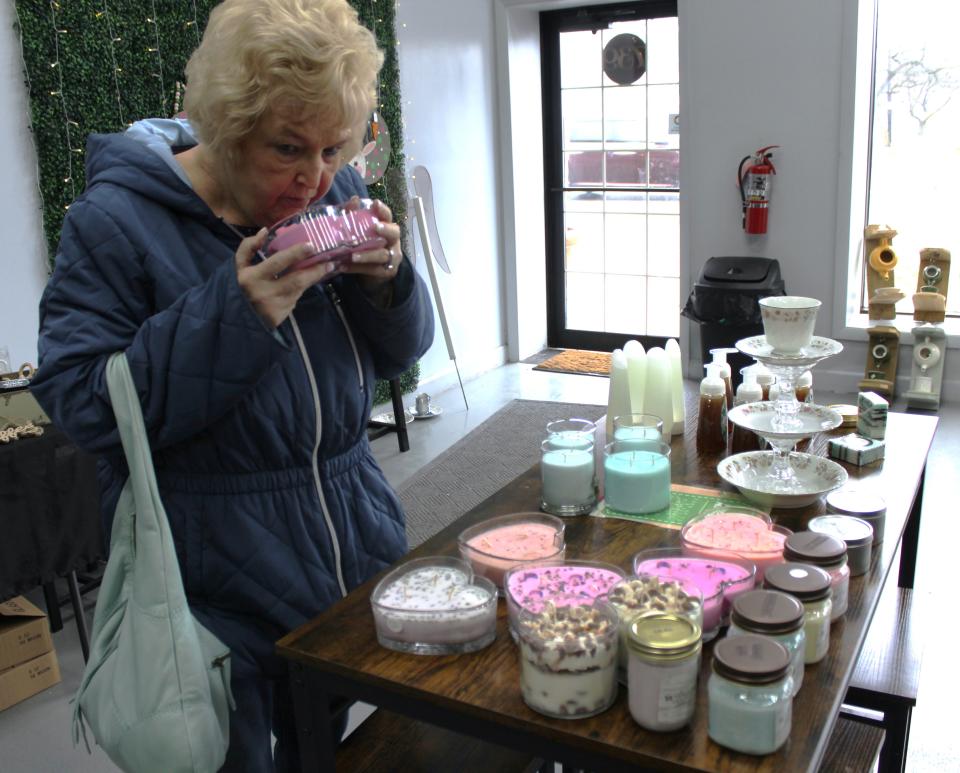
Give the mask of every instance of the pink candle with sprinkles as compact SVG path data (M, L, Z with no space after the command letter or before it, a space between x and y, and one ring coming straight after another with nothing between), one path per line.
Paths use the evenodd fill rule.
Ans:
M783 547L786 537L792 532L781 527L775 527L763 518L739 512L715 512L689 522L683 529L681 539L686 551L710 555L711 551L725 551L739 554L755 563L757 567L756 583L761 581L766 567L783 561Z
M498 585L502 584L504 572L520 562L556 557L562 546L558 546L558 532L554 527L543 523L529 522L497 527L468 539L465 544L473 550L465 551L465 556L472 564L476 573L489 578Z

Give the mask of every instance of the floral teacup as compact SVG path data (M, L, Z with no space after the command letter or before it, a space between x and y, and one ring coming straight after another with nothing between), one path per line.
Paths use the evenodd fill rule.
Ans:
M759 303L766 341L778 354L796 354L811 343L816 319L821 303L818 299L798 296L773 296L760 299Z

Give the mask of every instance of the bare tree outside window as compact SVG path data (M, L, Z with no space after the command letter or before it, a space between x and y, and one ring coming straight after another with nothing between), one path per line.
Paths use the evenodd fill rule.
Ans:
M956 92L957 84L952 67L935 66L928 62L926 49L922 49L917 53L899 51L889 53L887 59L886 78L878 90L878 96L884 95L888 104L886 113L887 125L886 146L892 144L892 109L889 105L895 96L903 93L906 97L909 113L917 122L920 134L922 134L928 122L948 105Z

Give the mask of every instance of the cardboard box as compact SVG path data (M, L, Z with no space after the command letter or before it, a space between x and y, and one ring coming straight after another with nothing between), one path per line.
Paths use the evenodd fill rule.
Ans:
M21 595L0 604L0 711L5 709L61 681L58 662L54 650L47 615Z
M0 672L33 659L52 650L53 646L46 614L21 595L0 604Z
M61 678L59 667L55 652L52 650L19 665L0 671L0 711L4 710L60 682Z

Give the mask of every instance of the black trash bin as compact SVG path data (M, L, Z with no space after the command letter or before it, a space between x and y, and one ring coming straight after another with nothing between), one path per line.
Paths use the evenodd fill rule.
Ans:
M712 348L733 347L737 340L764 333L758 300L766 296L786 294L777 259L758 257L711 257L705 264L682 312L684 316L700 324L701 362L706 363L713 359L709 353ZM740 368L754 363L752 359L738 353L728 355L728 361L731 365L734 385L740 382Z

